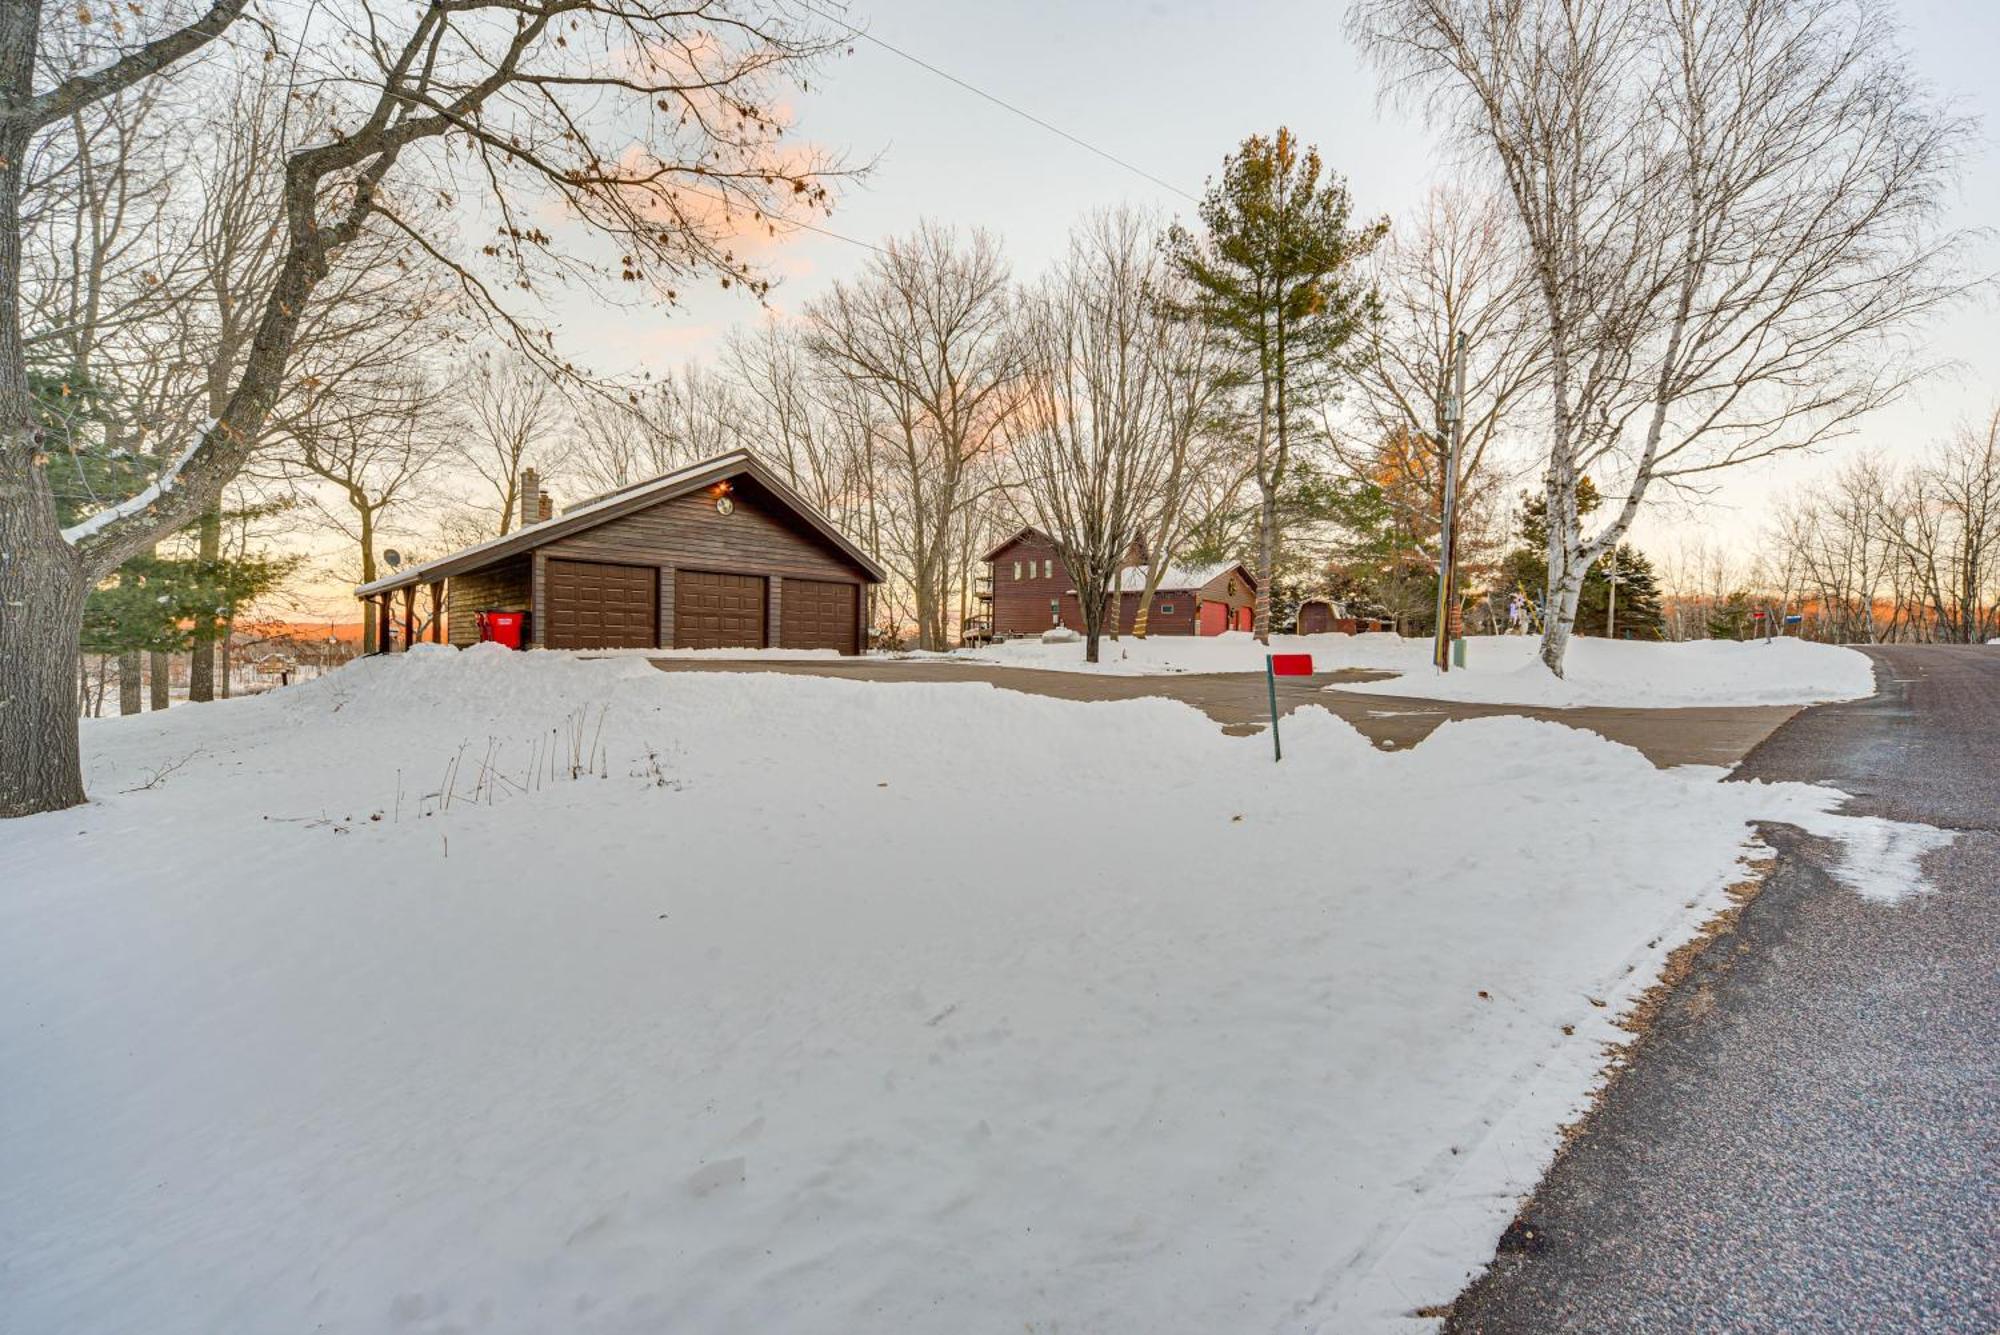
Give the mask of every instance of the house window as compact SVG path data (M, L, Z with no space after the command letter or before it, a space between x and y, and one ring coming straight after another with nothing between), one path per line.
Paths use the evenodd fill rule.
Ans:
M1017 560L1013 564L1013 578L1017 581L1022 578L1022 563Z
M1171 603L1159 603L1157 610L1159 615L1172 615L1175 611L1175 605Z
M1053 576L1053 561L1051 557L1044 560L1043 578L1049 578Z

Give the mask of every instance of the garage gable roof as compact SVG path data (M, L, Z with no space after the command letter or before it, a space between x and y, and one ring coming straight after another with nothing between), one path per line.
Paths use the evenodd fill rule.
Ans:
M781 480L748 450L737 450L707 459L644 483L633 485L571 508L556 516L356 587L355 596L366 597L471 571L732 477L748 475L857 564L876 583L886 579L882 568L836 529L831 522Z
M1173 565L1163 572L1157 592L1201 590L1225 574L1238 573L1252 590L1256 587L1254 578L1240 562L1225 561L1192 567ZM1121 573L1120 588L1125 592L1143 591L1148 576L1145 567L1129 567Z

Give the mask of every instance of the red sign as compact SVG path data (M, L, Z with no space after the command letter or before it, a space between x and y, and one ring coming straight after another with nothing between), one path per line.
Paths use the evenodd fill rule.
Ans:
M1752 618L1756 620L1761 620L1765 618L1766 614L1763 610L1752 611Z
M1275 654L1269 656L1270 669L1273 675L1312 675L1312 657L1308 654Z

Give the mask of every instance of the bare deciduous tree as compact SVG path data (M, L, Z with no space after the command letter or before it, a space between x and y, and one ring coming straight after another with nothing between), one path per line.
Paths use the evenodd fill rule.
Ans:
M1160 504L1173 458L1164 384L1176 369L1167 360L1166 319L1152 299L1167 274L1165 258L1151 240L1152 229L1134 212L1097 214L1073 233L1066 257L1021 303L1019 339L1025 365L1019 407L1009 420L1007 461L1014 499L1026 518L1050 538L1076 587L1089 662L1097 662L1108 607L1114 634L1121 620L1122 582L1128 570L1139 573L1128 554Z
M1466 413L1456 483L1462 558L1480 545L1465 540L1497 526L1467 522L1467 517L1494 516L1519 475L1514 459L1502 457L1510 435L1520 433L1547 366L1541 325L1531 318L1532 288L1508 228L1504 200L1439 188L1411 224L1393 230L1377 253L1376 278L1383 316L1366 330L1367 350L1358 367L1358 441L1329 420L1325 434L1336 459L1350 472L1378 485L1399 529L1416 540L1410 558L1437 565L1451 427L1446 409L1452 394L1453 350L1461 334L1467 342Z
M842 282L806 308L811 351L870 400L879 466L873 502L881 555L910 590L920 643L927 650L947 647L954 533L965 509L979 498L978 467L995 446L1012 405L1021 362L1010 325L1009 281L996 239L980 231L963 240L947 229L926 224L909 238L891 240L855 282Z
M478 359L464 381L463 431L458 432L450 451L455 460L484 483L497 507L497 522L489 526L504 537L517 520L521 475L532 450L541 447L535 461L545 473L556 465L554 429L560 402L548 376L537 366L523 358L488 354Z
M1884 11L1871 0L1692 0L1664 7L1645 0L1357 0L1351 24L1374 57L1442 117L1507 191L1548 342L1547 557L1548 605L1541 660L1560 675L1585 571L1624 537L1651 485L1696 485L1715 470L1829 440L1899 392L1913 372L1895 336L1956 291L1947 264L1958 242L1934 223L1965 127L1932 106L1908 75ZM1588 474L1614 503L1597 533L1584 532L1577 506L1578 481Z
M336 99L336 132L288 151L283 165L283 251L225 406L186 440L156 484L65 531L55 517L23 354L19 276L22 167L35 141L72 114L171 69L227 31L243 11L244 0L218 0L191 22L123 46L127 27L102 25L115 46L77 69L38 76L43 5L0 5L0 549L9 552L0 579L0 816L54 809L85 800L76 752L75 653L85 592L124 561L209 510L254 449L289 380L299 333L343 251L368 232L398 234L409 257L444 268L526 352L561 368L520 303L539 277L561 272L601 278L671 301L679 284L709 274L757 292L764 284L733 251L729 239L746 213L756 223L823 202L827 162L778 148L780 80L830 48L828 39L757 0L428 0L420 5L367 0L299 12L304 28L270 44L300 62L297 82ZM542 223L553 216L614 238L619 259L605 272ZM471 253L462 245L463 190L500 219L496 233Z
M1950 642L1977 643L2000 634L2000 408L1981 425L1965 428L1910 471L1898 500L1900 524L1895 535L1900 558L1925 606L1936 638Z
M412 489L436 468L445 443L433 428L444 415L442 386L418 375L390 374L377 377L350 377L335 390L304 396L296 408L274 423L280 434L268 462L279 477L305 484L299 490L311 506L356 547L356 584L376 579L384 521L390 513L408 501ZM376 651L374 618L363 617L363 652Z

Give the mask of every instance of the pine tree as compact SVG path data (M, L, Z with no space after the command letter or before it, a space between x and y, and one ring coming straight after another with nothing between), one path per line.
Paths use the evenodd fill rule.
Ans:
M1225 161L1221 179L1206 190L1197 210L1204 234L1199 237L1176 223L1167 241L1174 267L1193 287L1193 299L1168 309L1183 318L1197 319L1236 349L1253 369L1256 474L1261 499L1257 528L1257 635L1267 640L1272 625L1271 600L1282 543L1280 499L1289 477L1295 417L1327 399L1348 367L1350 343L1380 313L1375 292L1357 269L1386 233L1386 219L1351 227L1351 204L1344 179L1330 174L1323 180L1319 154L1282 127L1272 139L1253 134Z

